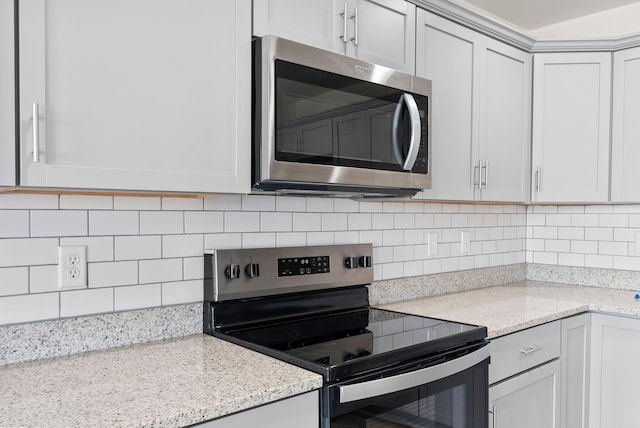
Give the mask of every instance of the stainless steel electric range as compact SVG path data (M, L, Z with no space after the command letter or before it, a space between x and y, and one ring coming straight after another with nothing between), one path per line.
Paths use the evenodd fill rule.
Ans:
M318 373L325 379L321 394L321 428L369 427L486 428L488 424L488 377L489 349L485 327L400 313L369 306L367 285L373 281L372 245L367 244L209 251L205 256L204 332Z

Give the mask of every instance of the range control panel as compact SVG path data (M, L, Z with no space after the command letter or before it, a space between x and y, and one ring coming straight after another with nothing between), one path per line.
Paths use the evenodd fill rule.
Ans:
M368 284L373 281L372 253L372 244L341 245L300 247L288 247L205 251L205 300L214 301L221 301L313 290Z
M300 258L295 257L293 258L278 258L278 276L281 277L285 276L302 275L326 273L330 272L330 257L325 255L326 256L315 256Z

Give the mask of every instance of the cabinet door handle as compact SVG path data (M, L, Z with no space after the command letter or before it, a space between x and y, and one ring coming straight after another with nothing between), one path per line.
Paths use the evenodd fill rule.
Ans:
M36 164L39 162L39 106L37 102L34 102L32 106L33 133L33 160Z
M497 428L497 407L496 405L492 405L492 407L489 411L489 415L490 413L492 415L493 425L492 423L492 428Z
M485 162L485 183L484 181L485 190L488 190L488 186L489 168L489 164L488 160L486 161Z
M481 161L479 160L477 165L473 166L474 187L477 185L480 190L481 188Z
M528 346L520 350L520 354L523 356L529 355L533 353L542 349L544 348L541 346L536 346L530 345L532 346Z
M354 14L350 17L354 22L354 36L350 40L355 44L353 45L358 46L358 9L356 5L354 9Z
M342 41L342 42L346 44L347 42L347 4L345 1L343 10L339 15L343 17L343 31L341 35L339 37Z
M535 178L535 191L538 192L540 191L540 167L539 165L536 169Z

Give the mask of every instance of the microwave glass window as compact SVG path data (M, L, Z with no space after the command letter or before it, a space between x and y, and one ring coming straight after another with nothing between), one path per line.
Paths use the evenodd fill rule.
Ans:
M283 61L277 59L275 67L276 73L275 90L276 94L275 105L276 160L303 163L322 164L399 171L403 169L403 164L409 150L411 131L409 112L403 100L404 92L399 90ZM423 123L427 114L427 97L413 94ZM416 162L415 172L426 172L426 157L423 162ZM426 136L426 124L421 132ZM420 151L424 158L426 150Z

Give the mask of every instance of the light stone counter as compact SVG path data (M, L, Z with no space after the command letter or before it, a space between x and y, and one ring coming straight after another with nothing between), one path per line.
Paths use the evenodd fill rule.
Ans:
M531 281L522 281L509 284L400 302L380 306L387 309L467 323L487 326L489 338L500 336L586 311L599 311L625 315L640 316L640 302L634 299L635 291Z
M59 427L85 426L132 427L170 427L190 425L319 388L322 384L321 376L213 337L198 334L182 338L154 342L0 367L0 427L29 427L36 426Z

